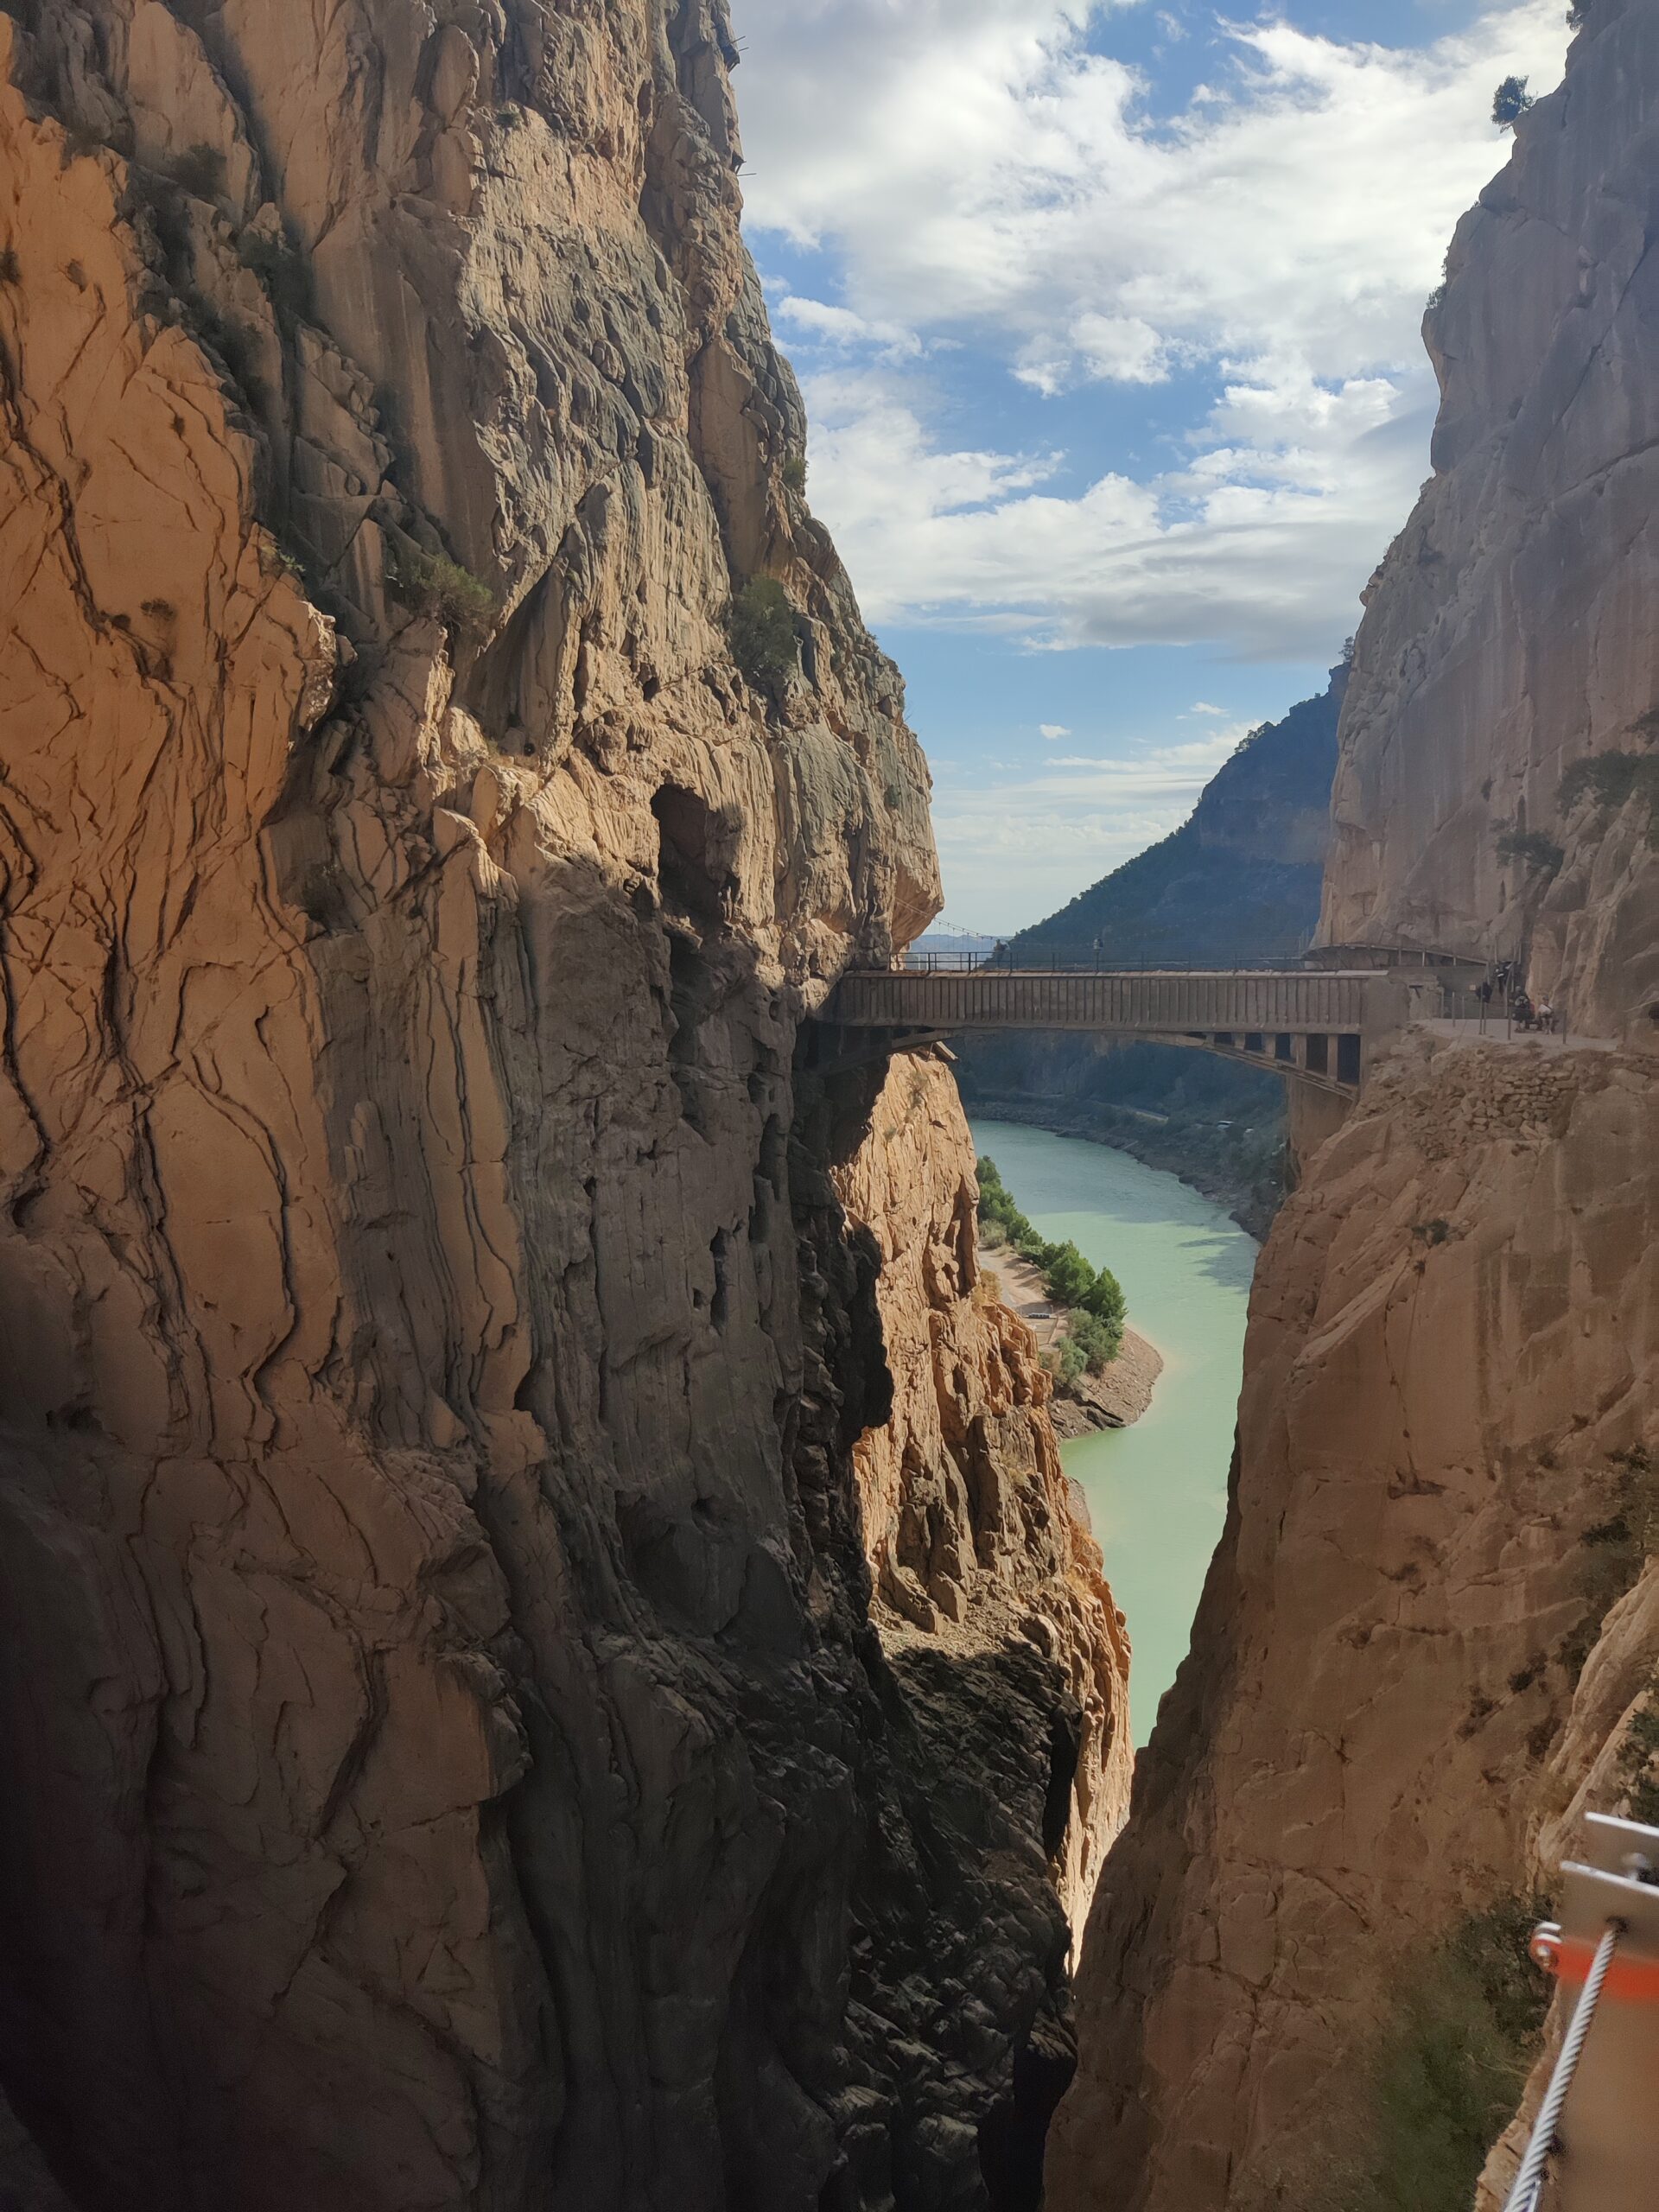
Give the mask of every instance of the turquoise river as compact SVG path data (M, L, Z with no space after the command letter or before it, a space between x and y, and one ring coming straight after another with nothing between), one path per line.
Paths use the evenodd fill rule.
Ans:
M1111 1267L1126 1291L1130 1324L1157 1347L1166 1362L1150 1409L1133 1427L1084 1437L1064 1446L1065 1466L1083 1488L1117 1604L1126 1614L1132 1643L1131 1705L1137 1745L1147 1740L1160 1700L1186 1650L1191 1624L1224 1515L1249 1285L1258 1247L1220 1208L1176 1179L1110 1148L1016 1125L976 1120L972 1127L977 1153L991 1154L1015 1200L1046 1238L1073 1241L1094 1264Z

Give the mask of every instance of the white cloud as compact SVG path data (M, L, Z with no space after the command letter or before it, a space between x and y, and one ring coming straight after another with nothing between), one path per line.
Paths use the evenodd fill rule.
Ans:
M1072 734L1068 727L1053 723L1039 724L1039 734L1046 741L1053 741L1069 736Z
M786 338L791 334L805 341L828 344L841 348L861 346L874 349L883 359L899 359L918 356L923 349L918 335L897 323L870 320L845 307L792 293L785 283L766 287L772 321Z
M1355 595L1407 512L1425 464L1434 392L1417 327L1453 222L1508 153L1489 119L1492 86L1510 70L1554 84L1566 41L1561 0L1500 0L1471 28L1412 49L1343 43L1279 22L1215 23L1210 81L1173 118L1154 118L1136 73L1086 43L1103 11L1075 0L738 0L747 48L738 86L754 175L747 184L751 225L826 251L841 274L845 324L821 302L789 302L779 320L805 342L802 369L815 416L814 495L874 618L974 622L1048 644L1210 641L1264 658L1323 653L1353 625ZM1020 450L958 450L922 354L947 339L1038 394L1202 377L1182 453L1159 467L1079 470L1038 433Z
M1014 779L956 788L934 800L934 823L953 912L971 916L976 927L1005 932L1036 918L1176 827L1189 815L1200 791L1249 730L1241 721L1195 742L1147 748L1125 759L1045 755L1003 772Z
M1319 658L1352 626L1352 597L1397 527L1418 474L1427 410L1424 395L1370 379L1325 392L1301 370L1262 368L1277 383L1230 386L1205 426L1208 448L1145 484L1111 472L1071 496L1052 490L1056 455L941 452L902 385L874 372L805 377L813 423L814 503L831 526L872 620L975 621L1038 645L1224 642L1244 657Z
M1204 701L1195 702L1188 711L1190 715L1207 716L1224 716L1227 709Z

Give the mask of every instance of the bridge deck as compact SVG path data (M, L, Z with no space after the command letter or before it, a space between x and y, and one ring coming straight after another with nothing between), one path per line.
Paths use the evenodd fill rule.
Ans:
M1244 1032L1295 1035L1359 1033L1367 1027L1368 990L1380 980L1375 971L1087 971L977 969L964 972L852 971L842 978L824 1010L823 1019L847 1027L920 1028L949 1032L969 1029L1077 1029L1139 1036Z
M823 1010L822 1020L843 1033L884 1034L892 1045L940 1039L969 1031L1075 1030L1194 1046L1244 1060L1327 1091L1352 1098L1361 1086L1368 1044L1399 1026L1403 991L1385 971L1246 969L1227 970L941 969L852 970L842 978Z

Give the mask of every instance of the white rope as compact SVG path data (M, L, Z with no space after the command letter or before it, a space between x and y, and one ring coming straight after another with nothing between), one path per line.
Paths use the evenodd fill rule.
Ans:
M1505 2208L1505 2212L1537 2212L1546 2180L1546 2168L1556 2142L1560 2120L1624 1923L1610 1920L1599 1943L1584 1988L1566 2036L1527 2151Z

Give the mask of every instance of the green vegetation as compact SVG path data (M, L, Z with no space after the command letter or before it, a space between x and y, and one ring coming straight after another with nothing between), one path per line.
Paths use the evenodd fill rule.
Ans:
M1649 1560L1659 1556L1659 1468L1648 1451L1639 1446L1611 1456L1616 1476L1612 1514L1585 1529L1582 1541L1589 1553L1586 1615L1559 1646L1555 1655L1575 1683L1613 1605L1637 1583Z
M994 1160L986 1155L976 1162L980 1188L979 1218L988 1244L1007 1243L1040 1270L1052 1300L1069 1312L1065 1330L1056 1348L1058 1370L1063 1381L1072 1382L1083 1372L1099 1373L1116 1357L1122 1346L1127 1309L1122 1288L1109 1269L1096 1269L1071 1240L1056 1244L1042 1238L1007 1189Z
M1522 115L1528 111L1535 102L1527 90L1528 78L1511 74L1503 80L1495 92L1492 111L1492 121L1505 129L1513 129Z
M783 482L787 488L798 493L804 493L808 479L808 466L804 455L796 454L789 455L783 463L781 473Z
M1644 801L1649 808L1648 842L1659 850L1659 754L1611 750L1580 760L1568 769L1560 786L1559 803L1564 815L1589 797L1601 811L1591 835L1603 834L1611 816L1636 798Z
M1466 2212L1488 2151L1516 2105L1541 2036L1550 1984L1528 1961L1528 1939L1542 1910L1539 1902L1510 1897L1461 1922L1445 1942L1402 1974L1377 2053L1374 2152L1351 2212Z
M498 608L495 594L486 582L446 556L426 551L410 543L397 548L389 570L389 583L403 603L419 612L439 615L456 633L476 639L486 634Z
M744 586L732 601L728 626L733 659L752 683L762 688L786 679L799 665L799 648L792 606L781 584L774 578L759 577Z
M1631 1719L1617 1759L1618 1772L1629 1802L1629 1817L1650 1827L1659 1827L1659 1779L1655 1778L1653 1770L1659 1758L1659 1676L1656 1676L1647 1693L1647 1700Z
M1500 834L1497 841L1497 854L1500 863L1518 864L1545 873L1554 874L1561 867L1565 855L1562 849L1541 833L1510 830Z
M1468 2212L1487 2152L1516 2107L1540 2042L1551 1985L1528 1961L1528 1936L1544 1910L1542 1900L1507 1897L1460 1921L1440 1942L1400 1961L1384 2018L1350 2096L1333 2101L1330 2153L1294 2193L1300 2212Z

